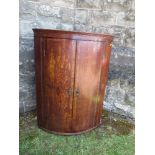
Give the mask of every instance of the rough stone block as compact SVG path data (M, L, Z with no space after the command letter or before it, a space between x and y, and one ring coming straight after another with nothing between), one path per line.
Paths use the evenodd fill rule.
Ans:
M36 23L37 23L39 28L56 29L60 27L61 18L60 13L60 8L56 7L51 7L50 5L46 4L43 5L43 6L39 3L38 5L37 3L36 10L37 14L36 19Z
M37 14L42 15L40 16L51 17L55 17L59 18L60 16L60 8L58 7L52 7L50 4L46 3L36 3L36 10Z
M20 82L22 82L26 81L25 85L28 87L33 85L34 84L35 76L35 66L34 62L35 64L34 59L34 51L25 51L21 52L20 50L19 57L19 76Z
M101 27L94 27L93 26L92 31L96 33L100 33L103 34L108 33L108 28L103 26Z
M19 113L24 113L24 106L20 99L19 100ZM19 93L20 93L20 92L19 91Z
M97 9L101 9L101 5L100 5L102 0L94 0L96 1L92 0L77 0L76 7L79 8L84 8Z
M36 8L37 12L37 16L36 19L40 24L40 22L44 22L48 24L47 25L51 25L48 23L53 23L55 25L54 23L58 24L62 23L69 24L73 24L74 22L74 10L72 9L66 8L52 7L48 4L43 4L43 5L39 3ZM52 24L51 26L53 27ZM45 25L47 24L43 24Z
M19 98L20 100L20 105L23 105L24 112L30 111L36 108L36 100L35 93L36 95L35 91L35 87L33 84L32 87L27 88L26 86L25 88L25 83L27 82L23 82L19 83L23 86L20 88Z
M61 23L64 23L67 24L65 23L72 24L74 23L74 10L73 9L65 8L60 8L60 13Z
M134 77L135 73L135 69L134 66L121 66L121 64L118 68L117 64L115 67L115 64L110 64L109 68L109 72L108 79L111 80L115 79L128 80L129 83L134 85L134 81L135 75Z
M125 20L129 21L133 21L134 23L135 19L135 10L130 10L126 13Z
M127 27L127 26L130 27L134 27L134 21L135 19L134 10L130 10L126 12L120 12L117 14L116 21L116 25Z
M113 45L116 46L123 46L124 42L125 32L125 28L123 26L111 25L113 26L108 26L108 33L113 35L114 36Z
M20 95L19 93L20 108L20 112L25 112L31 110L35 107L35 76L34 57L33 38L20 38L19 47L19 83L19 89Z
M88 25L80 24L76 24L75 23L74 28L75 31L84 32L92 32L92 26Z
M135 117L135 94L134 89L135 91L134 74L134 67L126 67L128 66L118 68L118 66L110 65L109 70L109 77L107 86L106 90L106 94L104 104L104 108L113 112L121 114L134 119Z
M20 37L19 40L19 51L22 52L26 51L27 52L32 52L34 49L34 43L33 39L34 41L33 37L27 37L29 38L25 37Z
M59 29L64 30L73 31L74 29L74 25L73 24L69 24L61 23Z
M34 21L36 17L35 4L35 2L34 1L26 0L20 0L19 3L19 15L20 19L27 20L29 20Z
M53 22L48 19L50 18L46 19L48 18L45 18L42 20L37 19L37 21L38 27L37 25L38 28L47 29L60 29L61 25L61 23L59 22Z
M116 14L111 12L105 11L92 11L92 15L90 16L92 16L91 25L95 27L105 26L110 25L114 25L115 23L116 18Z
M123 11L126 12L126 11L131 9L133 7L132 2L135 0L105 0L101 2L102 9L106 11L119 12Z
M36 21L38 28L49 29L59 29L61 21L60 15L58 16L48 16L42 15L38 13L37 14Z
M112 64L116 65L120 66L121 65L129 67L127 66L133 66L134 65L134 61L135 61L134 57L123 56L116 54L112 54L111 57L111 61L110 59L111 63L114 63Z
M132 0L132 5L131 9L134 10L135 10L135 0Z
M117 57L117 55L129 57L130 58L134 58L135 56L135 49L133 48L128 48L123 46L121 47L116 46L118 47L113 47L112 50L112 54L115 54L115 57Z
M76 9L75 12L75 23L78 24L86 24L90 23L91 17L90 19L90 14L88 10L80 9Z
M50 4L54 6L64 7L73 8L75 5L75 0L50 0Z
M33 33L32 29L34 28L38 28L39 26L37 22L35 21L24 20L20 20L19 22L20 36L23 37L33 37Z
M129 47L134 47L135 45L135 29L133 28L127 28L125 32L124 46Z
M52 6L63 7L74 8L75 4L75 0L35 0L40 3L45 3L45 2L51 5Z
M34 64L34 51L33 38L20 38L19 51L19 62L20 60L19 66L20 80L24 79L26 75L27 76L33 76L34 78L34 73L35 69Z

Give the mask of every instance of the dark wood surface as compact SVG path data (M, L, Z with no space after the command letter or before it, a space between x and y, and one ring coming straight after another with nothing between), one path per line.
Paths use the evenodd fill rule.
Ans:
M41 29L33 29L34 33L34 36L41 37L45 37L49 38L47 37L54 38L60 38L67 39L78 40L95 41L110 42L112 41L112 36L107 34L106 35L94 33L78 32L67 31L57 30Z
M94 128L100 124L100 121L102 109L102 104L104 97L105 88L107 80L108 72L108 68L110 57L112 37L113 36L107 35L96 34L90 33L72 32L68 31L50 30L34 29L34 34L35 38L34 43L35 53L36 75L37 108L38 126L46 130L56 133L65 135L82 133L89 130Z
M52 130L62 132L71 132L72 109L73 94L74 78L74 71L75 53L75 49L76 43L74 40L60 39L52 39L48 38L46 42L47 42L47 49L45 53L44 60L44 85L45 89L44 91L45 95L44 95L47 108L47 118L46 127L50 130Z
M103 47L104 49L104 44L100 42L88 41L77 41L76 65L75 78L75 88L73 108L73 129L76 131L85 130L99 124L99 120L98 122L96 122L95 117L99 104L103 104L99 102L99 84L101 71L102 55L104 54Z

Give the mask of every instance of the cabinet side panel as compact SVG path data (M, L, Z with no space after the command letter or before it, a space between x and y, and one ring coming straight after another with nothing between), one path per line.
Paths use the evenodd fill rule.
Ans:
M102 105L104 98L105 94L105 90L107 82L108 76L108 71L110 59L111 53L111 45L110 43L106 43L105 46L104 53L103 51L102 63L101 70L100 81L99 94L100 98L99 99L99 103L102 103L100 104L99 104L96 115L96 122L98 122L102 113L102 109L103 105Z
M56 39L48 38L46 44L46 48L47 48L44 54L44 77L45 103L46 111L47 115L45 128L52 131L67 133L72 131L71 127L72 111L73 85L74 87L74 70L75 54L75 50L76 42L72 40L66 39Z
M43 111L44 113L43 106L43 92L42 81L43 83L42 74L42 56L43 42L43 38L38 37L34 37L34 41L35 57L35 72L36 88L36 94L37 110L37 115L38 125L42 125L44 123L43 120Z
M86 41L77 41L76 65L75 84L74 100L73 107L73 128L74 132L82 131L87 129L92 128L97 124L98 126L99 122L96 122L96 119L95 119L99 104L102 104L99 102L100 98L99 89L102 61L102 57L104 48L104 44L102 42Z

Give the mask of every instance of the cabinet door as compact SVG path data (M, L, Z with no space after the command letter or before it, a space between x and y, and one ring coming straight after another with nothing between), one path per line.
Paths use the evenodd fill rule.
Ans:
M101 74L102 60L104 52L104 45L102 42L84 41L77 41L76 65L75 76L75 90L74 94L73 113L73 130L76 132L88 129L93 127L96 125L98 125L100 120L97 120L98 114L98 109L101 108L102 104L100 93L100 78Z
M46 128L52 131L63 132L71 132L72 107L73 90L74 84L74 76L75 56L75 52L76 42L72 40L64 39L56 39L48 38L46 41L46 49L44 55L44 69L43 67L44 73L44 95L45 101L44 105L45 109L45 124Z

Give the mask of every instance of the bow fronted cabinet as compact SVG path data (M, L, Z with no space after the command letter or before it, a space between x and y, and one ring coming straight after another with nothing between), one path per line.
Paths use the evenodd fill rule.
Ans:
M34 33L35 62L36 72L36 85L37 107L37 114L38 126L43 129L47 131L51 131L53 133L65 135L80 134L91 130L95 128L101 124L102 106L108 73L108 69L110 57L111 49L112 35L107 35L90 33L76 32L55 30L39 29L33 29Z

